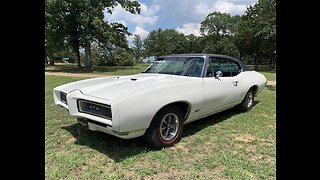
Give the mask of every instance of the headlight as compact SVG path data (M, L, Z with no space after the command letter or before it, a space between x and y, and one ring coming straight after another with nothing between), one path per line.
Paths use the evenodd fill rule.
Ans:
M60 92L60 98L61 102L64 102L62 103L67 104L66 93L62 92Z

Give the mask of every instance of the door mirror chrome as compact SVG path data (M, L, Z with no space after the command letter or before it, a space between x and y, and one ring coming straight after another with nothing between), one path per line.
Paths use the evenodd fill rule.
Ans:
M222 77L223 73L221 71L217 71L215 77L216 79L220 79L218 78Z

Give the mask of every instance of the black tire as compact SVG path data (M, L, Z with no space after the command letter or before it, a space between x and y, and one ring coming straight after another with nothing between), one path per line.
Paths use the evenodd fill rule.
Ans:
M169 147L180 141L184 125L184 122L182 110L179 107L175 106L167 106L162 109L156 114L151 123L149 127L146 131L145 136L146 141L151 145L157 148ZM163 130L161 132L160 126L161 124ZM171 131L170 135L171 137L168 136L168 132L169 132ZM167 123L166 121L170 122L172 123ZM166 137L164 137L164 134L166 134ZM171 124L169 125L167 127L167 124ZM164 139L167 137L169 139ZM176 118L178 118L177 120L176 122ZM166 133L163 132L165 131Z
M238 109L242 112L246 112L251 110L253 106L255 93L253 89L251 87L247 93L242 102L238 105Z

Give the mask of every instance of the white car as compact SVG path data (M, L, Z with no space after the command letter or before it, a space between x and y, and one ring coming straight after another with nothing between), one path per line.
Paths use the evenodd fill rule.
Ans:
M176 55L161 56L140 74L125 76L105 77L88 79L66 84L54 88L53 92L55 104L59 105L67 109L71 116L77 117L79 123L91 130L104 132L121 138L126 139L142 136L144 135L148 143L158 148L171 146L180 140L184 124L191 122L227 109L236 106L243 112L248 111L253 107L254 98L265 86L267 82L266 78L260 73L249 69L243 62L235 58L223 55L211 54L180 54Z

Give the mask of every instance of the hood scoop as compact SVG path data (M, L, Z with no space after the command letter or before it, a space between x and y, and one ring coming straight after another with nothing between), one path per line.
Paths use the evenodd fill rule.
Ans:
M131 81L136 81L138 79L135 78L131 78Z

